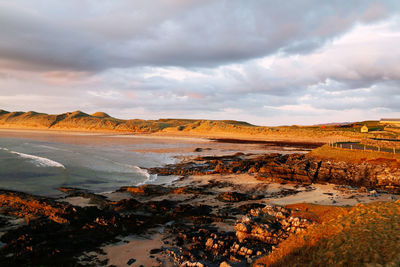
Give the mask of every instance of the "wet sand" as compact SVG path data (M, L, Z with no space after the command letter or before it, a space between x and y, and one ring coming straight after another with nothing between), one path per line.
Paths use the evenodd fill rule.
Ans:
M11 129L0 129L0 138L21 138L49 142L57 142L75 145L123 146L126 146L126 150L142 153L151 153L168 154L172 156L183 157L187 156L224 155L232 154L237 152L252 153L256 154L273 152L286 153L290 153L296 151L306 151L298 147L289 146L294 143L289 141L289 145L283 146L274 142L269 144L264 142L254 142L243 140L238 140L238 142L230 142L207 139L203 137L173 136L166 136L142 134L101 133L95 132L79 132L57 131L51 131Z

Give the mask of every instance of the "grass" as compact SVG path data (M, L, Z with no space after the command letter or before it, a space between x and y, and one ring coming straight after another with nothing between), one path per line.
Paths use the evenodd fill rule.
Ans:
M291 236L280 244L270 255L261 258L256 261L254 265L255 267L259 262L267 266L379 266L383 265L390 266L400 266L400 201L395 202L378 202L360 205L352 208L341 208L329 206L312 207L316 212L320 222L310 227L303 233Z
M286 205L285 207L292 210L296 210L292 216L297 217L308 219L316 222L321 223L332 220L348 211L351 208L347 207L333 206L328 206L312 204L299 203L295 204Z
M93 131L99 130L129 132L148 133L162 132L162 134L172 134L206 136L214 136L231 135L261 138L266 138L286 140L311 140L319 142L335 139L359 140L368 136L368 134L360 133L358 128L361 124L356 127L344 128L331 125L323 126L291 126L269 127L253 125L243 121L225 120L201 120L179 119L141 120L140 119L124 120L111 117L102 112L97 112L92 115L79 111L57 115L52 115L30 112L26 113L22 112L11 112L0 110L0 127L11 128L31 128L48 129L87 130ZM379 123L375 121L369 122L361 122L373 126Z
M355 150L342 149L338 148L333 148L328 145L324 145L324 146L317 148L307 154L311 156L323 159L331 159L343 161L356 163L368 161L384 160L391 161L394 163L398 163L397 160L400 160L400 154L394 154L386 152L371 151Z

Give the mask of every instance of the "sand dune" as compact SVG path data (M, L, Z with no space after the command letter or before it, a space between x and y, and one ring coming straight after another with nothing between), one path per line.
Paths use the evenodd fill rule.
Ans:
M360 137L360 133L353 131L346 131L330 130L320 127L283 126L277 127L256 126L243 121L225 120L203 120L181 119L165 119L151 120L133 119L125 120L114 118L103 112L97 112L90 115L81 111L77 111L60 114L48 114L31 111L27 112L9 112L4 110L0 110L0 128L53 130L72 131L143 133L147 134L162 135L185 136L215 138L221 137L226 138L235 138L263 140L289 140L323 142L328 142L333 138L334 140L343 139L347 140Z

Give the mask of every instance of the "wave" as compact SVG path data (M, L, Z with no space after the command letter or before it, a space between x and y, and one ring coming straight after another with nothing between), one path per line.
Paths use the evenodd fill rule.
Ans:
M47 158L37 156L23 153L18 152L10 150L6 148L0 148L2 150L7 151L10 153L15 154L23 158L31 160L32 163L39 167L55 167L64 168L65 170L65 166L58 162L51 160Z
M97 158L103 160L108 161L114 164L125 167L129 169L133 169L137 171L135 172L138 173L146 177L146 179L142 182L137 184L137 186L140 186L146 184L150 184L156 181L157 179L157 174L149 174L148 171L137 166L132 165L118 162L110 159L99 156L94 156Z
M151 174L146 170L136 166L135 167L138 171L140 173L146 176L146 180L136 185L139 186L147 184L150 184L156 181L157 179L157 174Z
M64 149L59 148L46 145L39 145L28 143L24 143L32 146L48 149L53 150L59 151L70 152L72 151Z

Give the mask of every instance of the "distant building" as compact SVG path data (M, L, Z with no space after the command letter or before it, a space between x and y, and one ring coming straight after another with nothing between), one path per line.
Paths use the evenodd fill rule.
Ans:
M400 126L400 118L383 118L380 120L380 124L387 125Z
M368 129L369 130L367 126L365 124L362 128L361 126L360 132L363 133L368 133Z

